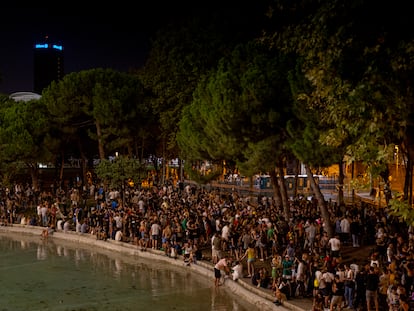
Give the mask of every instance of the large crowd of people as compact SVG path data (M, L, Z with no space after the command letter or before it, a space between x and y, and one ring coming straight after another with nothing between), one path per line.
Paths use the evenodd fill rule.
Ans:
M394 310L408 310L414 296L414 228L388 214L386 209L360 202L350 206L340 206L331 200L326 203L331 217L329 221L322 218L315 199L310 199L300 196L290 199L290 215L288 219L272 198L252 193L243 196L237 190L209 189L189 183L182 188L171 184L143 189L131 188L122 193L116 189L108 189L101 185L92 185L88 187L52 188L48 191L34 192L30 186L18 184L2 190L0 202L1 214L1 225L17 224L40 226L54 230L65 231L71 230L84 234L91 234L102 240L109 239L135 244L142 251L149 249L162 250L167 257L182 258L186 264L195 263L199 260L209 260L215 267L215 284L219 286L219 274L224 266L223 258L230 265L225 270L232 275L233 282L245 277L255 286L274 292L275 304L282 304L287 300L308 297L313 299L313 310L333 309ZM341 253L345 247L366 249L370 250L358 258L344 259ZM335 236L328 236L327 225L331 225Z

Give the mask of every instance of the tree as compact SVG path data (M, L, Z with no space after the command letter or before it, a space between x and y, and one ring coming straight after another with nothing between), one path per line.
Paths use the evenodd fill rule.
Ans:
M286 78L289 61L285 55L269 50L256 41L236 47L231 55L220 60L217 70L202 79L193 95L193 101L191 105L184 108L177 140L186 160L198 160L203 159L235 161L242 173L256 171L271 172L276 176L275 167L280 164L279 158L283 158L286 120L290 118L290 110L291 99L289 85ZM280 197L280 182L274 179L275 194L283 201ZM285 199L284 210L285 216L289 215L287 200ZM284 186L284 176L279 176L282 180ZM279 175L284 171L278 170Z
M116 189L120 189L122 192L122 196L123 204L126 204L125 199L125 188L128 187L128 181L140 182L141 173L144 168L141 162L136 159L130 158L126 156L121 156L116 157L112 160L105 159L100 162L95 169L95 172L98 178L110 188Z
M216 67L219 59L229 54L237 44L245 42L258 35L263 23L265 8L265 3L260 2L253 5L241 3L234 5L217 6L211 3L198 14L180 23L166 27L158 32L152 44L148 59L139 74L145 86L152 91L153 97L152 103L154 111L159 117L162 131L161 135L163 142L161 150L163 158L175 158L180 154L177 144L176 135L182 110L192 102L192 95L203 75ZM246 24L246 19L252 22Z
M58 82L54 82L43 92L42 99L55 120L55 124L60 125L62 132L74 133L79 137L84 130L90 139L97 142L98 151L100 159L105 159L108 152L112 153L119 150L132 155L136 143L141 144L150 136L145 134L146 129L151 127L154 120L151 116L151 111L145 99L145 91L136 75L123 73L108 69L102 69L98 68L69 74ZM83 148L87 147L84 143Z
M48 163L52 158L52 156L45 147L49 134L49 125L50 117L44 106L37 100L15 102L14 100L8 99L2 103L0 110L0 159L5 173L13 166L19 163L23 163L29 170L32 180L33 189L39 190L38 177L38 163Z
M316 1L294 1L289 4L284 1L279 1L275 11L276 15L288 12L301 17L300 19L293 18L291 23L271 38L271 44L277 46L285 51L295 53L300 61L301 71L308 81L311 88L296 96L302 99L306 97L306 107L319 112L319 120L326 128L326 134L320 136L319 141L330 146L342 146L346 148L345 153L351 161L361 161L367 164L373 175L380 176L388 183L387 166L393 154L395 145L407 144L410 134L406 125L413 110L412 99L412 89L407 78L412 76L412 48L413 36L405 30L412 28L412 20L409 16L407 4L401 3L391 7L387 4L364 0L356 0L345 3L341 1L320 2ZM406 145L405 151L414 148Z

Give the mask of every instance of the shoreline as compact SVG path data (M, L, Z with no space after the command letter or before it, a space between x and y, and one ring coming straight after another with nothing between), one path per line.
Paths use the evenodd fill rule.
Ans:
M113 240L97 240L96 237L89 234L83 234L72 231L65 232L61 231L56 231L49 235L48 239L61 239L69 242L80 243L101 249L118 252L120 254L127 254L131 256L140 257L151 260L155 260L168 263L168 264L183 267L182 255L175 259L165 256L164 251L149 249L144 252L140 251L137 246L132 244ZM273 303L274 299L273 295L254 286L241 279L236 282L228 278L222 286L247 302L256 305L259 309L264 311L271 310L278 310L307 311L312 308L298 306L287 301L283 306L277 306ZM14 224L11 226L0 226L0 233L15 233L41 237L44 227ZM192 272L205 277L214 284L214 272L212 264L202 260L198 260L196 264L192 264L186 268Z

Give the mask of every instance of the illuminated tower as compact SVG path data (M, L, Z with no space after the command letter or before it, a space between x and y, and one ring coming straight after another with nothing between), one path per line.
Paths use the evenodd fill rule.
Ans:
M44 89L49 86L52 81L57 81L63 78L64 73L63 52L63 46L58 44L50 43L47 35L42 43L36 43L34 46L34 93L41 94Z

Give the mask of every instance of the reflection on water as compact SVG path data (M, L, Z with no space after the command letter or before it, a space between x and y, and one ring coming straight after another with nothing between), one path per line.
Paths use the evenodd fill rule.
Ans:
M207 279L186 271L184 267L174 267L162 262L151 261L122 254L115 254L109 251L100 251L63 241L50 239L46 242L39 238L22 235L10 237L0 235L0 296L1 310L71 310L179 310L233 310L237 311L254 310L254 306L245 303L222 288L215 288L211 279Z

